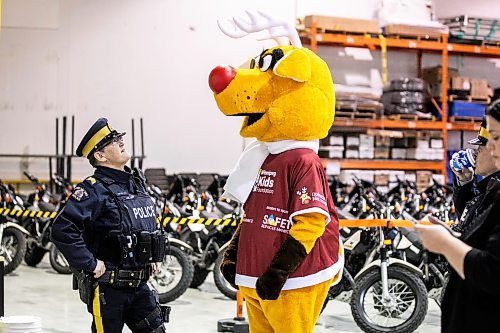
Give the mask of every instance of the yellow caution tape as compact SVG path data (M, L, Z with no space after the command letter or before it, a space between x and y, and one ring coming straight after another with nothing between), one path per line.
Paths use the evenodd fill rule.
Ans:
M353 220L341 219L339 222L340 227L394 227L411 228L415 226L411 221L407 220L366 219L357 219ZM164 227L169 223L176 223L180 225L193 224L199 224L219 226L220 225L225 226L236 227L240 221L233 219L194 218L184 217L166 217L161 220L159 217L156 221ZM24 210L15 210L7 208L0 208L0 215L15 217L35 217L53 219L57 216L58 212ZM431 223L427 221L419 221L420 224L430 225Z
M58 212L43 211L23 210L18 210L6 208L0 208L0 215L6 216L17 217L35 217L52 219L55 218L58 213Z

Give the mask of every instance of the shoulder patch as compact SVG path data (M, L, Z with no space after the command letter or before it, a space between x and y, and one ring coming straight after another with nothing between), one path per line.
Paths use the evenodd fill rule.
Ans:
M79 201L83 201L89 198L89 194L88 193L84 188L77 186L74 190L71 196L76 200Z
M96 179L93 177L88 177L85 179L91 183L91 185L94 185L96 183Z

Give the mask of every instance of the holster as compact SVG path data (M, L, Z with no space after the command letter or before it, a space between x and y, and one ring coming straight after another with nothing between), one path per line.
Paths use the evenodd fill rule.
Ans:
M82 302L88 305L92 302L94 294L95 289L97 286L97 282L94 278L92 274L78 271L73 271L73 289L78 289L80 298Z

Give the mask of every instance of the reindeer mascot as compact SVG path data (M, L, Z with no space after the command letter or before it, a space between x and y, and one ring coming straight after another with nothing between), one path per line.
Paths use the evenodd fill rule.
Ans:
M335 101L333 84L327 64L311 51L302 47L296 30L287 23L260 12L254 13L247 12L249 18L237 18L219 23L220 30L236 39L252 32L269 31L270 37L280 42L285 35L291 40L263 51L251 61L250 68L217 67L210 72L209 83L219 108L226 116L245 116L240 136L258 139L247 146L225 186L225 196L244 203L245 215L225 253L221 269L225 278L242 292L246 300L251 333L303 333L312 332L330 286L340 278L343 264L342 248L339 239L339 223L323 167L317 154L320 139L326 136L334 118Z

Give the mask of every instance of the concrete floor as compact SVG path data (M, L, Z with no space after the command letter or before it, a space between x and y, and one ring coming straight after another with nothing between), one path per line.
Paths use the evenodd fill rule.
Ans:
M80 302L76 291L71 290L72 281L71 276L57 274L50 266L46 258L36 269L23 264L11 274L5 277L5 298L6 316L17 315L32 315L42 317L43 333L77 333L90 332L91 317L87 312L84 304ZM167 332L172 333L206 333L217 332L217 319L230 318L235 315L235 302L226 298L216 289L210 274L206 282L199 289L189 289L181 298L170 304L172 308L171 321L167 326ZM335 301L329 304L319 319L315 329L315 333L342 333L361 332L354 322L351 313L349 305L341 302ZM429 301L429 310L424 322L417 331L421 333L440 333L440 311L434 301ZM131 332L126 328L123 332Z

